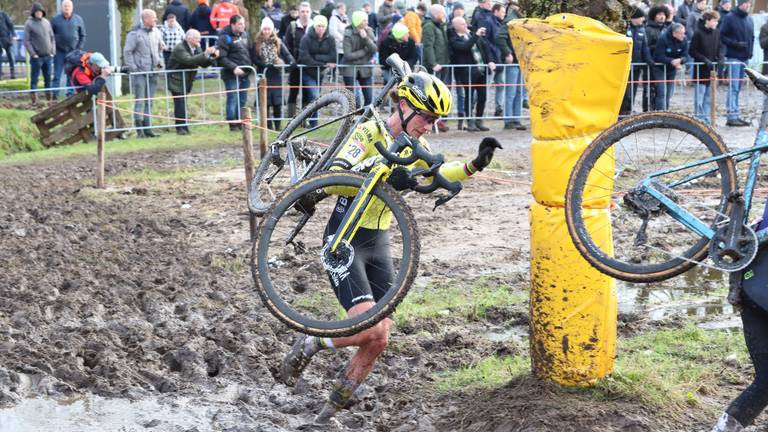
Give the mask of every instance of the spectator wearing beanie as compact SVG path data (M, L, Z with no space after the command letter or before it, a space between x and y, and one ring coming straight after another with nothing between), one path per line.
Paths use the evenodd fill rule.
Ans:
M631 114L633 104L639 84L638 81L650 81L649 72L655 65L646 37L645 15L641 8L635 8L630 19L630 25L626 35L631 38L633 42L632 61L632 67L627 88L620 112L621 115L627 115ZM649 108L649 86L647 82L643 85L642 109L645 113Z
M379 45L379 61L382 67L383 78L385 83L389 81L392 75L390 66L386 63L386 59L393 53L397 54L412 67L417 63L417 50L415 42L410 37L408 27L401 23L396 23L392 28L389 34Z

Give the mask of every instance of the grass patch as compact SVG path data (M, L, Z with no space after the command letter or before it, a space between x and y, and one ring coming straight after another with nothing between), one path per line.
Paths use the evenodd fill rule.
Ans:
M675 410L680 410L699 405L701 396L715 394L724 381L737 383L738 377L728 375L724 360L729 356L735 355L738 362L748 362L748 355L741 332L718 330L707 331L691 325L683 329L651 332L626 339L620 339L614 373L609 377L598 381L592 388L562 388L562 392L585 395L600 401L621 399L628 400L637 400L651 407ZM488 357L468 367L436 374L436 387L443 391L461 391L471 388L484 388L497 387L521 375L530 373L530 360L528 355L507 357Z
M114 140L107 142L105 151L107 159L110 153L126 153L140 151L155 151L197 148L214 148L219 147L223 144L241 144L242 136L240 132L231 132L223 130L221 126L201 126L193 131L191 135L181 138L173 132L160 133L160 137L151 139L140 139L134 136L124 140ZM88 143L78 143L67 146L53 147L39 151L19 153L0 156L0 163L14 164L50 160L55 160L68 157L85 156L96 156L96 143L93 141ZM1 116L0 123L6 121Z
M465 389L469 387L497 387L502 385L517 376L528 373L530 369L530 360L528 356L521 356L499 357L494 355L483 359L477 363L471 366L457 370L438 374L436 383L439 391L456 391Z
M596 397L604 399L623 398L637 398L648 404L659 407L673 405L682 408L692 405L697 405L699 395L715 393L723 378L722 373L726 366L722 363L727 356L735 355L738 362L748 362L748 355L741 332L719 331L707 331L691 325L681 330L666 330L644 334L625 340L619 340L619 348L615 371L611 377L598 381L594 388L590 389Z
M36 113L26 110L0 109L0 160L4 157L11 154L21 152L28 152L40 150L44 148L39 139L39 133L36 127L29 119Z
M29 90L30 86L29 80L25 78L18 78L13 80L9 79L0 81L0 91L8 91ZM38 88L44 88L44 82L41 80L39 80ZM30 94L24 94L23 96L28 98Z
M445 316L475 320L483 318L490 307L517 305L523 303L528 297L528 293L515 288L508 284L498 282L497 277L489 276L484 276L469 284L454 281L431 284L417 290L412 290L398 307L394 315L394 320L400 325L415 319Z

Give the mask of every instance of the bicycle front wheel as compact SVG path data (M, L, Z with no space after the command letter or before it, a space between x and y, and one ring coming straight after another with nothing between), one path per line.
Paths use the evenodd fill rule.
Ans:
M650 180L650 185L706 227L713 229L727 222L731 204L727 199L737 186L734 162L729 157L703 163L706 159L727 153L725 144L711 128L689 117L673 113L649 113L634 116L619 122L607 129L590 144L573 168L566 194L566 223L575 246L589 263L603 273L629 282L651 282L663 280L685 272L707 257L709 240L683 224L679 214L642 189L641 184ZM610 217L602 224L590 223L587 208L610 208ZM604 233L609 223L612 237L607 241L591 233Z
M260 228L252 256L252 271L259 295L266 306L274 315L290 327L305 334L327 337L349 336L370 327L391 314L407 293L416 275L418 265L420 245L413 214L400 195L388 184L381 182L375 186L371 194L374 198L352 239L343 242L334 253L327 247L338 223L367 177L349 172L327 172L314 175L296 184L283 195L267 213ZM361 302L372 302L372 307L364 313L349 317L341 303L347 307Z
M351 116L329 126L304 134L304 127L315 117L329 118L338 117L348 114L354 105L354 97L351 92L342 89L322 96L309 105L294 118L290 120L286 127L269 147L267 152L259 163L249 188L248 204L252 213L263 216L278 196L294 184L325 165L328 158L342 142L353 121Z

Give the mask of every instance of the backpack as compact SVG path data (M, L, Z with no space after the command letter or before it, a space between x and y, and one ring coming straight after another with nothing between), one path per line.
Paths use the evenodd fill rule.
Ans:
M90 57L91 53L88 53L82 50L76 49L68 53L67 53L64 59L64 71L67 77L71 76L75 68L84 64Z

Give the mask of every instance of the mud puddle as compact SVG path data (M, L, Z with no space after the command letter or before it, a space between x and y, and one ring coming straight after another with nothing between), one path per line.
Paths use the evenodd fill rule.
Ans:
M619 313L643 315L653 322L677 316L689 317L710 320L734 314L734 308L726 301L728 276L722 272L706 268L695 268L684 274L664 282L648 284L635 284L618 281L617 286Z

